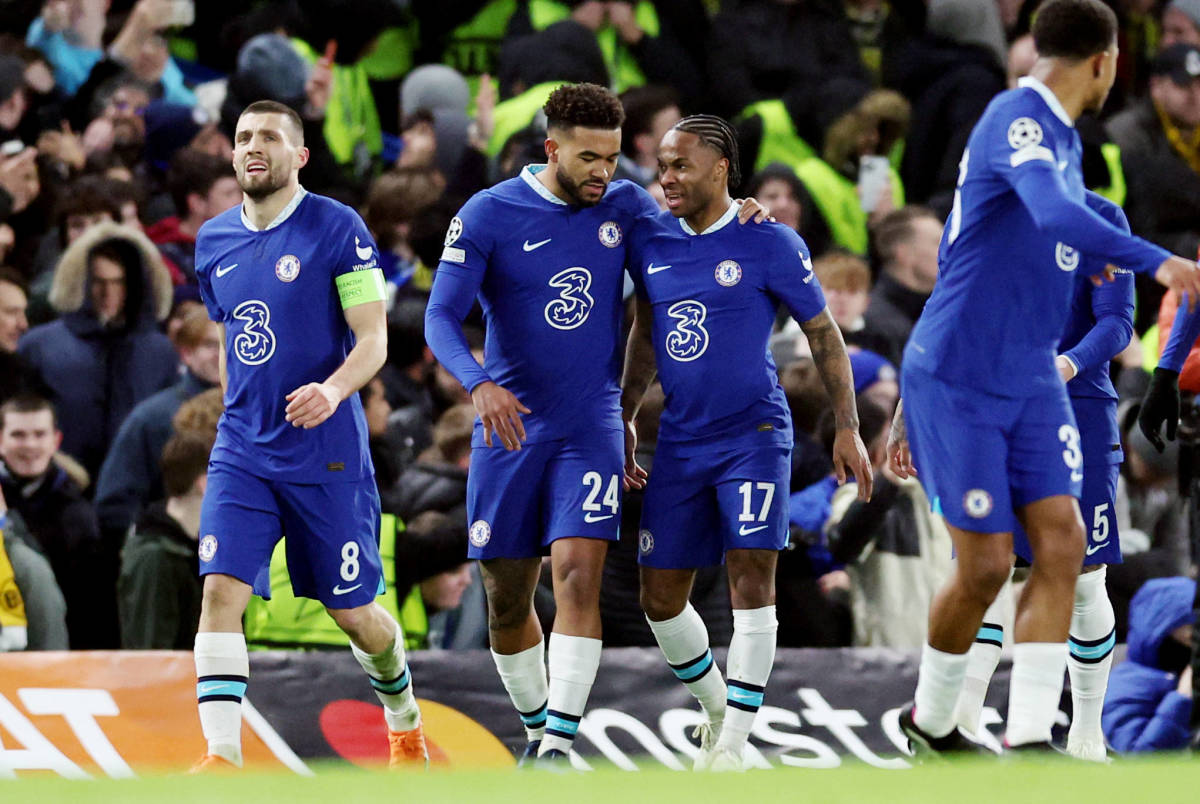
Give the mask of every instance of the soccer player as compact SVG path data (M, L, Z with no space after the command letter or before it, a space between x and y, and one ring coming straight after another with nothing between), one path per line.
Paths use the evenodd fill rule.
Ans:
M1084 252L1097 268L1110 263L1132 271L1152 271L1162 284L1195 292L1200 282L1198 266L1124 232L1086 206L1076 119L1084 110L1100 110L1114 79L1117 54L1115 14L1099 0L1049 0L1040 6L1032 29L1039 57L1029 78L993 100L971 134L962 161L953 207L941 244L939 280L906 346L902 371L902 398L888 449L893 470L905 478L916 464L928 495L943 512L956 549L958 566L931 606L929 636L922 655L915 702L901 713L901 727L915 751L980 750L956 728L955 711L971 647L988 607L1009 575L1015 525L1022 524L1032 550L1032 571L1016 610L1014 660L1006 738L1009 747L1047 748L1067 658L1067 640L1076 580L1084 555L1085 541L1078 503L1083 459L1073 413L1055 360L1071 304L1074 278Z
M382 590L382 570L377 546L380 512L368 447L367 428L357 391L378 372L386 356L385 289L374 243L354 210L301 188L297 174L308 160L299 117L285 105L266 101L249 104L238 119L232 159L244 202L204 224L198 233L196 263L202 297L212 318L222 326L221 376L226 401L210 463L199 532L200 573L205 576L201 618L195 645L200 720L209 749L196 770L241 764L241 705L249 668L241 619L252 592L268 592L266 569L275 544L286 531L289 570L296 595L319 600L350 638L352 650L384 705L393 766L427 764L427 753L398 623L373 599Z
M1109 372L1110 361L1127 346L1133 331L1134 295L1133 274L1123 269L1116 270L1113 282L1095 286L1087 275L1103 268L1086 264L1095 258L1085 258L1085 266L1076 272L1071 310L1055 362L1066 387L1077 423L1083 473L1080 502L1087 534L1084 568L1076 583L1073 610L1069 629L1067 666L1071 684L1073 714L1066 747L1070 755L1090 761L1105 761L1107 753L1100 721L1115 642L1115 616L1105 588L1106 564L1121 562L1115 505L1117 479L1123 455L1117 421L1117 396ZM1008 583L987 612L970 652L963 689L958 704L958 725L976 735L988 684L1000 658L1003 635L1001 612L1009 608ZM1089 190L1086 204L1125 232L1130 230L1122 209ZM1028 540L1018 522L1014 530L1014 552L1025 562L1033 560Z
M840 483L851 473L859 481L861 499L869 498L872 482L871 464L859 435L851 369L840 332L827 307L804 241L791 228L774 222L750 228L730 225L737 210L727 188L739 183L736 135L730 125L719 117L699 115L682 119L662 139L658 153L659 178L668 206L652 227L643 227L631 238L630 257L639 299L623 380L622 412L629 429L656 367L666 396L640 530L641 602L651 628L672 670L698 699L708 719L697 731L702 743L696 769L740 770L742 754L773 665L777 627L774 580L778 552L786 546L792 429L788 406L767 346L779 304L785 305L807 336L838 423L832 459ZM728 690L713 662L705 624L688 601L697 567L727 563L734 625L727 662ZM640 477L631 439L627 441L626 476Z
M524 724L528 740L523 760L537 755L553 762L570 752L602 653L599 589L608 542L618 538L624 466L618 383L625 247L631 231L659 211L649 194L629 181L610 182L620 151L621 103L611 91L593 84L560 86L546 101L548 165L528 165L518 176L474 195L451 222L426 314L426 336L435 355L469 391L478 413L468 483L469 557L480 559L488 602L491 650L500 676ZM542 554L549 549L557 609L549 646L547 681L542 632L532 607ZM460 325L478 296L487 322L486 360L482 367L471 355ZM747 203L740 213L747 218L754 209Z

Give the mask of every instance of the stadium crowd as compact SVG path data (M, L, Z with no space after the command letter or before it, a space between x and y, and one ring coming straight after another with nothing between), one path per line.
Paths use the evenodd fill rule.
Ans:
M1034 2L1011 0L298 0L184 3L167 0L12 0L0 4L0 267L0 587L13 580L21 597L1 600L2 649L191 648L201 605L196 550L206 465L221 409L218 330L199 301L194 259L198 227L242 199L230 160L232 128L242 107L260 98L284 102L301 114L311 155L300 181L359 210L378 244L389 293L388 365L361 393L384 513L383 554L396 564L387 599L403 625L408 647L483 648L488 641L479 570L468 563L465 501L474 414L469 395L433 357L423 334L424 311L448 221L471 194L544 159L542 103L563 82L593 82L619 90L626 113L618 177L641 183L659 198L655 152L661 136L686 112L720 113L737 125L745 179L742 189L806 239L832 313L850 349L862 436L876 468L875 494L865 503L832 475L833 418L804 336L794 322L782 323L770 346L797 426L791 481L791 539L778 568L779 645L920 647L930 600L949 572L950 538L916 480L891 475L884 451L899 392L897 372L905 342L936 281L938 249L967 135L992 97L1026 73L1036 56L1028 31ZM1126 458L1117 495L1124 563L1108 568L1109 589L1132 662L1175 673L1167 694L1192 697L1183 626L1194 620L1194 587L1149 580L1194 576L1200 545L1200 451L1200 352L1194 350L1179 379L1185 400L1177 439L1160 452L1136 426L1137 408L1180 300L1139 279L1135 336L1114 364ZM1121 22L1119 76L1104 113L1079 120L1087 185L1125 208L1134 233L1188 257L1200 249L1200 0L1109 0ZM622 539L609 551L602 594L605 645L655 645L638 603L636 561L640 494L634 490L622 510ZM250 645L318 647L346 642L290 605L281 550L270 577L276 599L249 609L245 628ZM724 572L702 570L692 598L719 646L733 633ZM650 392L638 417L642 465L651 466L662 393ZM482 356L483 331L477 311L467 339ZM540 618L553 618L549 588L536 599Z

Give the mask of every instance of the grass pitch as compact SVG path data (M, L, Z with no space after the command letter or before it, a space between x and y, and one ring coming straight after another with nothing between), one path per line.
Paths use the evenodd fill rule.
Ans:
M1195 804L1200 801L1200 757L1176 756L1118 761L1106 766L1059 760L937 763L906 771L887 771L853 764L830 770L779 769L738 774L696 774L651 768L636 773L607 768L588 773L553 773L533 771L436 771L426 774L388 774L338 766L316 767L316 777L254 774L204 777L161 776L127 780L68 781L56 778L25 778L0 784L0 801L39 804L346 804L385 802L520 804L600 804L727 802L731 804L767 804L778 801L808 804L940 804L946 802L977 804Z

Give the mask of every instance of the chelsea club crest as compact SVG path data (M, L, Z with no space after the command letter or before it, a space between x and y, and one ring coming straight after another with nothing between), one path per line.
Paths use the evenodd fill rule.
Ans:
M288 254L280 258L277 262L275 268L276 275L279 280L285 282L293 282L297 277L300 270L300 260L294 255Z
M601 243L606 247L613 248L619 245L622 241L622 232L620 226L614 221L609 220L601 224L598 231L598 236Z
M731 287L737 284L742 277L742 270L739 264L733 260L725 260L718 264L714 274L717 282L724 287Z

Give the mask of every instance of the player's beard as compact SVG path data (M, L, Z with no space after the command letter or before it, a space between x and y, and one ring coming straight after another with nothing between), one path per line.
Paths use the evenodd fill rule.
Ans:
M278 166L273 163L269 165L265 174L250 174L243 169L242 174L239 178L239 185L245 195L255 201L261 201L287 185L287 174Z
M569 176L560 163L556 170L556 179L559 185L572 200L574 205L589 207L598 204L603 198L607 185L601 190L601 194L594 199L584 197L582 193L582 183L576 181Z

